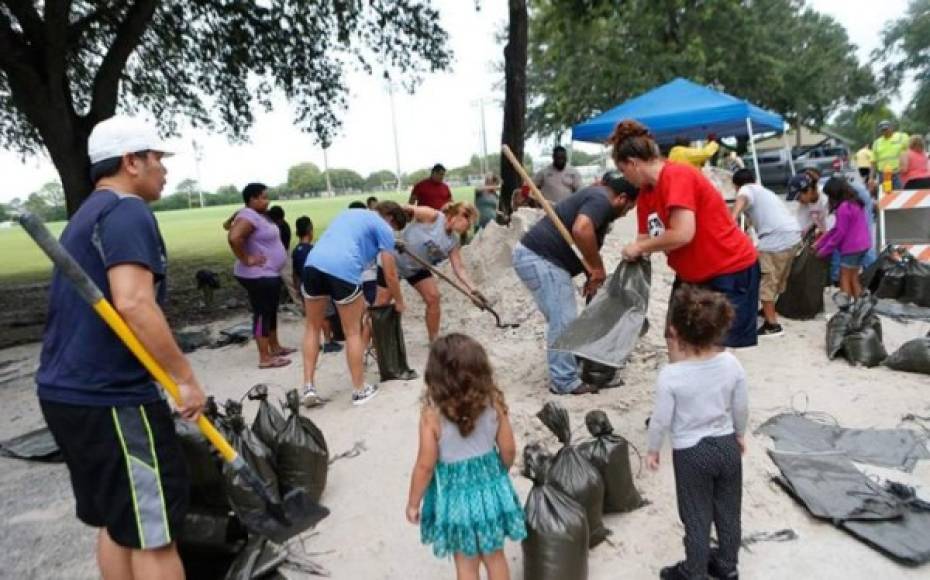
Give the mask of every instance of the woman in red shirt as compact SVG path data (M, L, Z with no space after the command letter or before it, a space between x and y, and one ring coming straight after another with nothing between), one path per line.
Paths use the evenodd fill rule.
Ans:
M623 259L633 260L657 251L666 252L670 266L677 274L673 292L682 282L699 285L725 294L735 309L736 315L723 345L736 348L757 345L756 322L760 273L756 251L751 241L738 227L727 208L723 197L701 171L689 165L666 161L660 156L658 146L646 127L634 120L625 120L617 125L609 141L612 145L612 156L617 167L629 181L640 188L637 205L638 238L623 249Z

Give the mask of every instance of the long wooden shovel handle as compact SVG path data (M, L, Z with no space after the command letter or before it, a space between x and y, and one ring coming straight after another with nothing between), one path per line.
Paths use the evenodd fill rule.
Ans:
M449 284L467 297L472 298L473 294L463 287L457 282L429 263L413 253L406 249L401 251L429 271Z
M182 404L180 389L176 383L153 358L89 276L60 243L52 235L40 218L27 212L19 217L19 222L29 235L71 282L81 296L96 312L130 350L152 376L168 393L177 404ZM202 415L198 419L197 424L203 434L219 452L228 463L235 463L238 457L237 452L209 420Z
M540 205L568 245L575 250L577 256L588 273L592 273L593 269L581 254L571 234L559 218L549 202L542 194L507 144L502 145L502 151L511 163L514 168L520 175L524 182L529 186L531 194Z

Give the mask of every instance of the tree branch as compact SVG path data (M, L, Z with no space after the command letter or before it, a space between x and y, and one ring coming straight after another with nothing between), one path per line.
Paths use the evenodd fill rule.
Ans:
M68 21L72 0L46 0L44 10L45 23L44 34L46 47L44 57L49 87L56 87L66 83L65 70L67 51L67 39Z
M111 116L115 113L121 76L129 57L137 47L152 18L158 4L158 0L137 0L129 9L124 20L119 26L113 43L103 60L94 80L93 94L88 119L93 124L100 120Z
M41 45L44 38L44 26L38 13L36 12L34 4L31 0L5 0L4 2L7 6L22 28L25 35L29 38L31 42L37 45Z

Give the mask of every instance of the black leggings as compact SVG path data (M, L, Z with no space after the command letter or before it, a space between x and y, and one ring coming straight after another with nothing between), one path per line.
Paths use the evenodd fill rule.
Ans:
M719 545L718 564L727 569L736 568L741 539L741 523L742 467L740 450L735 435L702 438L694 447L673 451L673 459L679 515L685 529L686 569L690 578L706 578L710 546L711 524L716 527Z
M253 336L258 337L268 337L270 333L275 331L277 327L277 312L279 304L282 282L280 277L246 278L237 277L238 281L247 291L253 315Z

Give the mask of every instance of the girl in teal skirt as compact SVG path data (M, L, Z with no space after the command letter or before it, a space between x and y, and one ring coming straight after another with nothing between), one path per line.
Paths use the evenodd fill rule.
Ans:
M527 536L522 506L507 473L516 455L516 446L503 395L494 382L493 372L483 347L471 337L454 333L437 339L431 347L425 373L426 386L419 428L419 451L412 475L406 515L411 524L420 524L422 543L431 544L436 557L454 556L458 580L478 580L480 564L484 564L489 580L508 580L509 571L503 548L505 537L518 542Z

